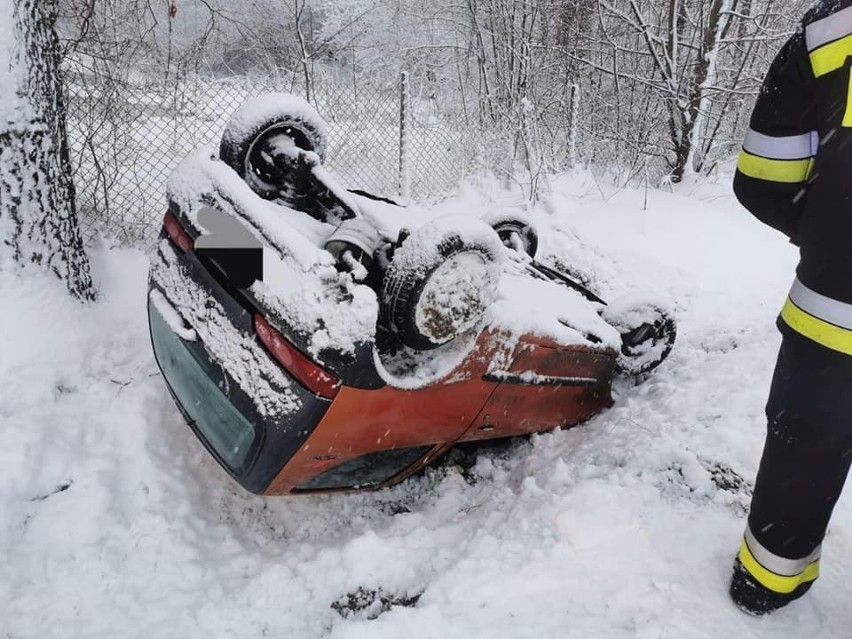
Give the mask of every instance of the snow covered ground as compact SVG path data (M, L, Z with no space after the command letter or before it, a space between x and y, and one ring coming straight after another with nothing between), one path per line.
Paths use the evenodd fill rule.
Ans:
M178 637L490 638L766 638L847 636L852 620L848 574L852 567L852 497L840 501L824 550L823 576L807 598L765 620L748 618L729 604L726 589L732 557L737 550L763 437L763 406L779 339L773 325L793 276L795 250L739 209L725 184L683 188L677 193L603 190L577 176L558 183L552 204L535 212L545 250L592 274L605 296L628 290L651 291L671 301L678 314L680 337L671 358L641 386L618 386L616 406L579 428L536 437L481 456L468 474L448 464L380 493L265 499L245 494L219 469L185 427L162 383L150 350L145 315L147 257L138 251L100 247L91 252L101 301L88 307L77 305L51 276L0 274L0 636L8 639Z

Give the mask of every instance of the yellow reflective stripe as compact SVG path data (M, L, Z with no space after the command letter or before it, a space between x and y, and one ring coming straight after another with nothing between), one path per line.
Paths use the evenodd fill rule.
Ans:
M817 78L842 68L846 65L846 60L852 53L852 33L836 41L821 47L810 53L810 58L814 73Z
M775 160L753 155L744 150L740 154L737 168L746 176L757 179L774 182L792 184L806 182L810 176L813 164L813 158L797 160Z
M840 327L820 319L799 308L788 298L782 310L781 316L788 326L802 335L828 348L852 356L852 331Z
M819 576L819 560L814 561L800 574L793 576L783 576L775 574L762 566L753 556L746 542L743 541L739 555L739 559L745 568L758 582L771 591L781 594L790 594L803 584L816 580Z
M847 128L852 127L852 74L850 74L850 78L849 89L847 96L847 106L842 124L843 127Z

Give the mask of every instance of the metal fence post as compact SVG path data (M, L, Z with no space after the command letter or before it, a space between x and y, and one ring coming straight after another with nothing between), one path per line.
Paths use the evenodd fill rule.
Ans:
M576 83L571 86L570 123L568 143L568 161L570 169L576 167L577 163L577 136L579 123L580 99L580 85Z
M402 198L406 201L410 200L411 194L410 143L409 139L410 127L410 88L409 75L408 71L402 71L400 82L400 119L399 156L399 192Z

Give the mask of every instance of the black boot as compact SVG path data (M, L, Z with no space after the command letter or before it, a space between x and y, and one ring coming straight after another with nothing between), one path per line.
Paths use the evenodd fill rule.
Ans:
M777 593L760 584L745 568L738 558L734 563L733 573L730 584L729 593L733 601L743 612L755 616L763 616L783 607L804 595L810 588L813 582L807 582L800 585L792 592L788 594Z

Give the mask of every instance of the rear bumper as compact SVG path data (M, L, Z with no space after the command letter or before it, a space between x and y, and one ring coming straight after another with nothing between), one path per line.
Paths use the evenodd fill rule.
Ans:
M226 293L192 255L177 255L166 247L152 264L148 308L150 334L156 360L171 394L192 430L223 468L245 489L262 495L289 460L315 429L332 402L316 396L287 375L265 352L257 342L251 327L251 315Z

